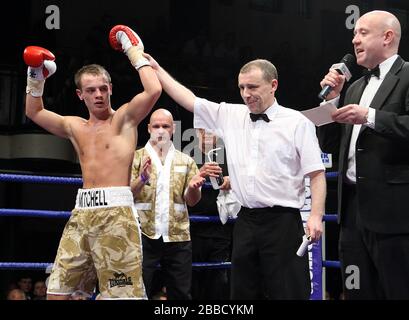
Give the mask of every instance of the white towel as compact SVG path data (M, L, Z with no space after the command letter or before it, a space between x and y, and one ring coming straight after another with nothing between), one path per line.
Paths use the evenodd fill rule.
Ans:
M237 215L241 208L241 206L231 191L231 190L226 191L221 189L217 198L217 205L219 213L220 221L221 219L222 224L225 224L230 217L234 219L238 216Z

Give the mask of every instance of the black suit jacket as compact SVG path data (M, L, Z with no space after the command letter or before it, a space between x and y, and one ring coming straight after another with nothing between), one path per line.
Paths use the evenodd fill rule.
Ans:
M398 57L379 88L370 106L376 109L375 126L374 130L362 125L356 144L356 171L357 181L356 185L361 226L376 232L392 234L409 233L409 63ZM318 131L323 151L328 145L328 141L339 141L338 214L338 220L342 223L342 211L343 207L342 198L343 184L347 168L347 158L353 125L338 125L338 129L330 126ZM344 104L358 104L366 85L363 77L353 83L346 92Z

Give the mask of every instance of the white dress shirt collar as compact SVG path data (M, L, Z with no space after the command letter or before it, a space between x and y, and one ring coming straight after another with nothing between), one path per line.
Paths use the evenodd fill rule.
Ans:
M277 114L279 105L277 99L274 99L274 103L266 109L263 113L267 115L270 121L273 121ZM250 116L249 117L249 121L251 121ZM248 113L250 114L250 110Z
M380 74L379 79L382 80L384 79L386 75L390 70L392 66L398 57L397 53L396 55L395 53L394 55L390 57L381 63L379 64Z

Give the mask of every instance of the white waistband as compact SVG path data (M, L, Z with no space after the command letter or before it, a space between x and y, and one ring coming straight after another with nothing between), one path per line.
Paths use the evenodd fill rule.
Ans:
M130 187L110 187L106 188L79 189L77 194L76 201L75 209L86 208L91 209L107 207L129 206L133 206L133 196Z

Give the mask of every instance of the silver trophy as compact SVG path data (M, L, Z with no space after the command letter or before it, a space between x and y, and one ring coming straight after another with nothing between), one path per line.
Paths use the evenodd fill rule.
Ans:
M213 188L214 190L220 189L221 185L224 183L223 175L221 174L220 173L218 177L209 177ZM219 148L211 149L207 154L209 162L213 162L213 155L214 153L217 157L217 151L220 150L221 150L220 146Z

